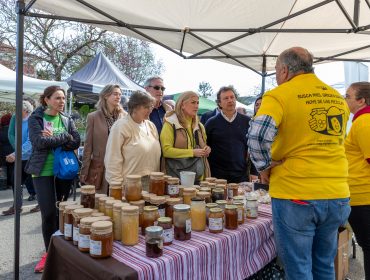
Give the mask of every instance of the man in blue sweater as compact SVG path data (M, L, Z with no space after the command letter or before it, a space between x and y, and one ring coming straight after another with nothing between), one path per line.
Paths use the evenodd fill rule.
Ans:
M221 87L217 94L217 102L221 112L208 120L205 125L207 136L207 144L211 147L212 151L208 159L209 161L212 176L221 179L225 179L230 183L238 183L246 181L249 181L249 172L247 163L248 159L247 150L247 139L245 135L248 133L250 117L237 113L236 108L236 96L235 89L231 86L226 87Z

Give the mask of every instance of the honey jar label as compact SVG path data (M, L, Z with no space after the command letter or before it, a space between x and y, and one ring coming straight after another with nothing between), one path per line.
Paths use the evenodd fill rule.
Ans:
M209 218L209 229L212 230L219 231L217 230L222 230L223 228L223 218Z
M165 217L165 208L161 209L158 209L159 216L161 217Z
M102 255L102 241L98 241L92 240L90 238L90 254L98 256Z
M79 228L77 227L73 227L73 241L74 241L78 242L79 238Z
M167 191L169 195L175 195L179 194L179 186L177 185L168 185Z
M186 222L186 233L190 233L191 231L191 219L187 219Z
M87 249L90 248L90 235L87 235L79 234L78 245L79 248Z
M64 227L64 233L65 237L72 237L72 224L66 224L65 222Z
M164 229L163 231L163 235L162 233L164 243L168 243L173 241L174 237L174 230L172 226L170 229Z

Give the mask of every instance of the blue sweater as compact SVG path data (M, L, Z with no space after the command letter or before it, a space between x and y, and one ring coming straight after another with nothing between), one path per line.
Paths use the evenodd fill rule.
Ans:
M228 182L237 183L244 181L248 181L247 158L247 140L246 136L248 131L250 118L244 115L238 113L233 122L228 122L220 113L208 120L205 126L207 135L207 143L211 148L212 150L209 157L209 162L211 170L211 175L214 177L228 180Z
M32 150L32 146L29 138L28 119L28 118L22 120L22 160L28 160L30 157ZM9 141L13 148L15 148L15 115L13 115L11 119L8 134Z
M154 108L149 116L150 121L152 121L155 125L160 136L161 132L163 125L163 119L166 112L162 104L158 108Z

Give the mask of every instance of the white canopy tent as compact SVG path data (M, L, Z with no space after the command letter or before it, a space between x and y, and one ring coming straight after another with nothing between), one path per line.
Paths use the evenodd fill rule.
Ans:
M0 64L0 101L15 102L16 94L15 95L16 89L16 73L12 70ZM27 76L23 76L24 85L23 86L23 91L25 95L37 98L36 97L43 92L46 87L53 85L57 85L61 87L66 90L68 89L68 84L65 82L60 82L43 80L32 78Z

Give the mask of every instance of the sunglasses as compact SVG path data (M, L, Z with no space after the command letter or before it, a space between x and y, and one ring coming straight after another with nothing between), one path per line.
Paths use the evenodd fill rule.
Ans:
M156 90L158 90L165 91L166 88L165 87L155 86L148 86L154 88Z

